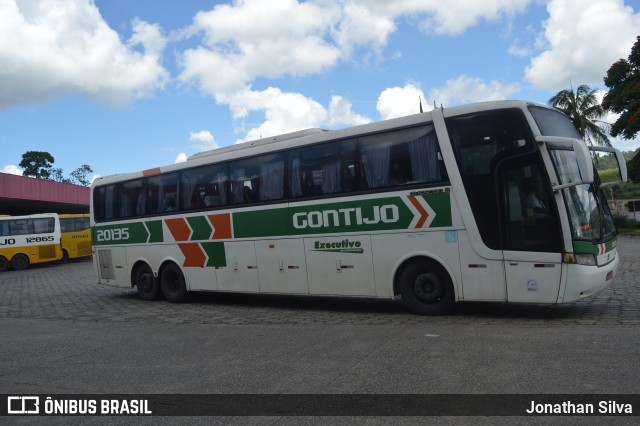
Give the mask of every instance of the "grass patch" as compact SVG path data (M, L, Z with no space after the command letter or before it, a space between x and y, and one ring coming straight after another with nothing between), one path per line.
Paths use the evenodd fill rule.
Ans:
M613 216L614 221L620 233L629 232L640 232L640 221L636 220L625 215L620 215L614 213Z

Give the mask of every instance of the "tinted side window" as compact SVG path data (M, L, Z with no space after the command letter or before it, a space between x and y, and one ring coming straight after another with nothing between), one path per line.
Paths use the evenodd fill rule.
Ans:
M96 220L107 220L115 218L114 200L115 194L115 185L108 185L95 188L93 195L93 203L94 215Z
M180 173L171 173L169 174L149 177L147 181L146 205L147 213L152 214L156 213L171 212L179 210L179 196L178 192L180 177Z
M184 171L181 177L181 186L180 191L182 200L181 203L184 209L197 209L209 207L223 206L227 204L229 190L228 173L226 164L215 164Z
M230 192L232 204L239 204L263 201L280 200L284 198L285 194L285 167L285 155L282 153L276 153L238 160L234 161L230 163Z
M389 187L400 185L442 181L447 179L433 125L419 128L407 129L359 138L359 145L360 161L363 174L363 186L370 189Z
M347 140L302 148L290 151L288 160L289 170L288 182L291 198L299 198L359 190L359 175L357 167L357 145L355 140Z
M118 206L118 217L123 218L137 216L145 214L146 210L146 195L143 186L143 182L142 178L134 181L124 182L118 185L116 191L116 199Z
M75 224L73 218L61 218L60 220L61 232L72 232L76 230Z

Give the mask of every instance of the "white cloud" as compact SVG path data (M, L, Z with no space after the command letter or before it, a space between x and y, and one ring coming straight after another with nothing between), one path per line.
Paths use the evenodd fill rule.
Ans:
M482 20L497 20L523 12L531 0L488 0L480 2L453 0L444 3L438 0L352 0L348 1L312 0L301 2L294 0L279 0L271 2L260 0L236 0L229 4L218 4L210 10L199 12L194 18L191 27L181 32L182 37L202 37L201 44L180 54L180 80L185 83L194 83L220 104L228 105L235 120L243 120L251 113L264 113L264 122L248 131L243 140L251 140L312 127L362 124L370 120L353 112L351 103L340 97L333 97L328 108L299 93L286 93L275 87L255 88L257 79L277 79L286 76L303 76L324 71L343 61L357 59L356 55L381 57L400 19L405 19L426 31L438 34L457 35ZM409 85L402 88L387 89L379 98L378 109L384 119L418 112L418 94L427 109L426 100L420 88ZM490 82L485 92L509 92L508 87L498 87ZM401 56L402 52L395 51L394 56ZM488 93L480 93L485 99Z
M478 78L462 75L454 79L448 80L444 87L433 88L426 97L420 86L414 83L409 83L402 87L387 88L379 95L377 107L382 119L389 119L418 113L421 101L423 111L433 110L434 102L438 107L442 105L446 107L464 103L507 99L512 94L518 91L520 86L516 83L506 84L497 81L485 82Z
M175 163L187 162L188 155L186 153L182 152L178 154L174 162Z
M16 175L22 175L23 171L23 170L18 167L14 165L5 165L1 171L3 173L11 174Z
M269 88L263 91L252 91L248 90L237 93L227 98L226 102L230 105L235 117L243 117L249 112L255 111L264 112L265 121L257 127L249 130L243 140L248 141L304 129L321 126L328 118L328 112L320 103L299 93L286 93L277 88Z
M551 0L547 7L549 18L545 23L545 30L541 40L546 42L545 51L533 58L525 73L525 78L537 88L553 91L568 87L571 81L576 84L602 85L602 80L610 66L619 59L627 57L638 33L640 26L640 13L635 13L631 7L625 6L623 0L600 0L596 2L586 2L582 0Z
M377 109L383 120L420 113L420 101L424 111L432 109L428 105L422 90L417 84L410 83L402 87L386 88L379 96L377 104Z
M217 144L213 135L208 131L205 130L197 132L191 132L190 135L189 140L196 143L196 148L200 151L204 151L211 150L219 148L218 144Z
M425 29L432 30L438 34L459 35L482 20L492 21L497 20L523 12L532 0L486 0L480 1L458 0L450 0L445 2L438 0L421 1L417 0L406 0L401 2L396 6L406 8L408 12L421 12L427 15L423 20L422 25ZM388 2L394 4L397 2Z
M204 32L203 46L185 51L182 57L183 70L179 78L184 81L196 80L204 91L214 96L227 95L247 87L249 83L258 77L276 78L285 75L298 76L319 72L335 64L341 55L339 49L324 37L337 19L335 7L330 3L320 5L313 2L298 3L294 0L282 0L271 2L260 0L239 0L230 5L217 5L211 11L199 12L195 17L190 33Z
M160 65L160 57L166 41L159 27L142 21L133 21L133 34L127 42L121 41L117 33L107 25L93 1L87 0L64 0L34 1L0 0L0 109L24 103L42 101L60 94L72 92L84 94L114 105L123 105L132 98L145 96L162 87L168 78L168 72Z
M480 79L462 75L454 79L447 80L445 87L435 88L430 91L429 98L433 100L437 105L446 107L458 104L486 101L501 100L506 99L512 94L517 92L521 89L517 83L505 84L495 80L487 83Z
M352 126L368 123L372 121L368 118L355 113L352 110L352 103L343 97L341 96L333 95L329 107L329 118L327 124L330 127L335 127L343 125Z

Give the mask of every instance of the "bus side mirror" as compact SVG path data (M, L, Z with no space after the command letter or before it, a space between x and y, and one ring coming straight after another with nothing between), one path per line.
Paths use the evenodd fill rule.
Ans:
M596 147L592 146L588 148L591 151L595 151L613 153L617 163L619 172L620 180L618 180L602 183L601 186L606 186L615 184L623 182L627 182L628 177L627 172L626 162L622 153L620 150L610 147Z

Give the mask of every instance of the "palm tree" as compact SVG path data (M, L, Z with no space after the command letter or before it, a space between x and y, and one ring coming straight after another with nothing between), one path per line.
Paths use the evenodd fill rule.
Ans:
M591 89L588 85L580 85L574 94L573 87L569 90L563 90L559 92L548 101L549 105L567 115L572 121L582 137L590 145L600 145L612 147L607 134L608 123L600 120L606 113L598 101L595 89Z

